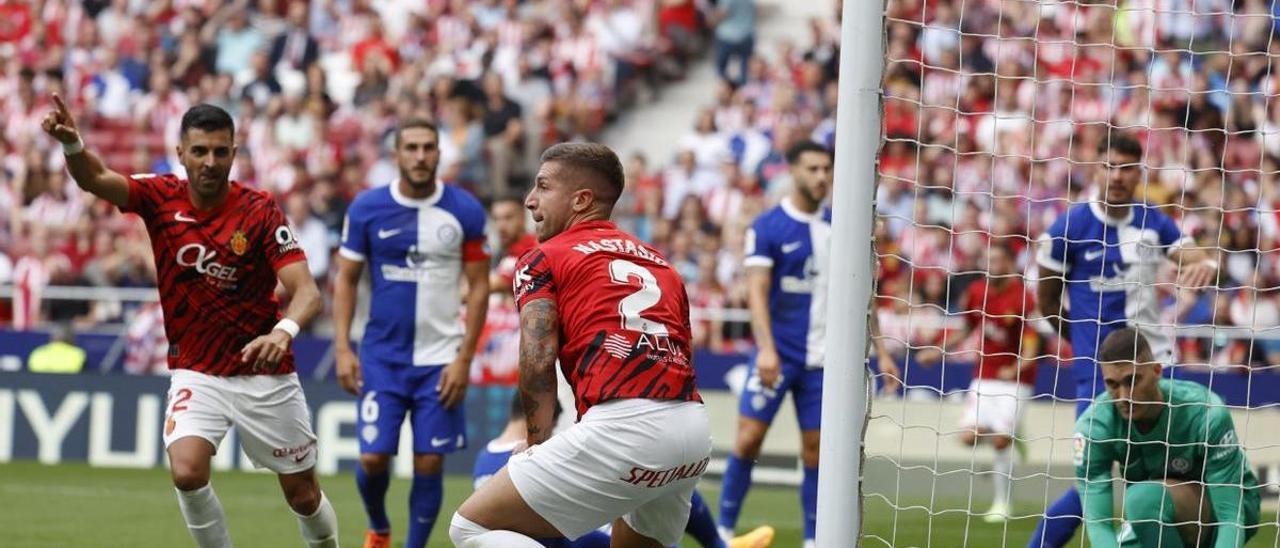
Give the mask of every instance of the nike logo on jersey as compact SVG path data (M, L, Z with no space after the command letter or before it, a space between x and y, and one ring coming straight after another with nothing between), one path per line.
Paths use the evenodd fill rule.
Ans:
M195 218L183 216L182 212L175 212L174 217L175 221L189 223L194 223L196 222Z
M452 437L438 438L433 437L430 441L432 447L442 447L446 445L452 441Z
M301 454L297 456L293 459L295 463L300 463L309 456L310 452L311 451L307 451L306 453Z
M786 254L790 254L798 249L802 246L802 242L797 241L781 245L781 249L782 253Z
M1097 259L1101 257L1105 254L1105 249L1096 249L1084 252L1084 261L1092 261Z
M377 233L379 239L386 239L394 236L400 233L404 229L397 229L385 230L379 229Z

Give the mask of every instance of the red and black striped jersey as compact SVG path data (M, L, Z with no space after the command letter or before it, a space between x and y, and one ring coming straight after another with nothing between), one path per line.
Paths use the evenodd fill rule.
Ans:
M559 365L574 391L580 418L592 406L609 400L633 398L687 401L702 401L696 387L690 344L689 304L683 281L672 265L656 252L607 221L580 222L525 254L517 265L512 288L521 309L533 300L550 299L556 304L560 325Z
M139 215L147 227L154 255L165 328L169 342L169 369L188 369L207 374L222 376L254 374L249 365L241 363L240 350L255 338L270 332L281 316L275 290L277 283L276 270L306 258L281 209L270 196L232 181L225 202L207 211L197 210L190 201L188 182L173 175L131 175L128 200L122 211ZM266 374L286 374L294 371L293 355L290 351L274 370L260 372Z

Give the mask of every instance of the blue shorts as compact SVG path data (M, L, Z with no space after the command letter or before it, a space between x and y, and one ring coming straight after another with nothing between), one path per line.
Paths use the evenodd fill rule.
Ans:
M398 450L401 426L408 412L414 439L413 449L416 454L432 453L437 454L450 453L465 448L465 406L462 402L448 411L439 404L437 387L443 366L420 366L386 365L373 362L362 362L363 384L357 406L357 433L361 453L396 454Z
M772 388L765 388L761 383L754 367L741 395L739 410L740 416L754 419L771 424L781 406L783 398L789 391L792 395L801 431L815 431L820 429L821 419L821 403L823 387L823 368L807 368L802 365L790 364L784 361L781 367L779 382Z

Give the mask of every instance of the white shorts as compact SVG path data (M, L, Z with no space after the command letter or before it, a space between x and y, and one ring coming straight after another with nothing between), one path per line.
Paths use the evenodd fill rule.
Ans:
M206 439L217 448L229 427L235 426L244 452L257 467L269 469L279 474L297 473L312 468L316 461L316 437L311 426L310 414L296 373L287 375L253 375L226 377L213 376L188 370L177 370L173 373L167 397L164 439L166 448L178 439L194 436Z
M578 424L511 458L507 469L517 490L529 506L569 539L576 539L620 517L635 531L668 546L679 542L688 520L691 495L708 462L712 445L706 411L702 403L626 399L602 403L591 408Z
M965 412L960 422L961 428L968 429L976 427L993 434L1014 435L1026 402L1033 396L1032 387L1025 384L1009 381L990 379L974 379L966 396Z

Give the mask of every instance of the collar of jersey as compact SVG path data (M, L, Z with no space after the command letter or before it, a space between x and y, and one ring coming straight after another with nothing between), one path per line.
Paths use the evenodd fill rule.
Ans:
M1101 198L1089 202L1089 206L1091 211L1097 219L1107 225L1119 227L1128 225L1134 219L1134 205L1130 205L1127 215L1122 219L1116 220L1107 215Z
M207 219L215 216L227 209L238 199L241 189L239 184L234 181L228 181L228 191L226 196L221 203L211 208L202 210L196 207L191 199L190 192L190 182L188 179L187 186L186 204L190 207L191 216L200 219Z
M820 205L817 212L813 213L806 213L795 207L789 196L783 198L780 202L780 206L787 215L800 222L807 223L811 223L817 221L822 210Z
M393 200L403 206L416 208L433 206L439 201L443 194L445 184L437 179L435 192L426 198L418 199L410 198L400 193L398 186L400 181L398 178L390 184L390 192Z

